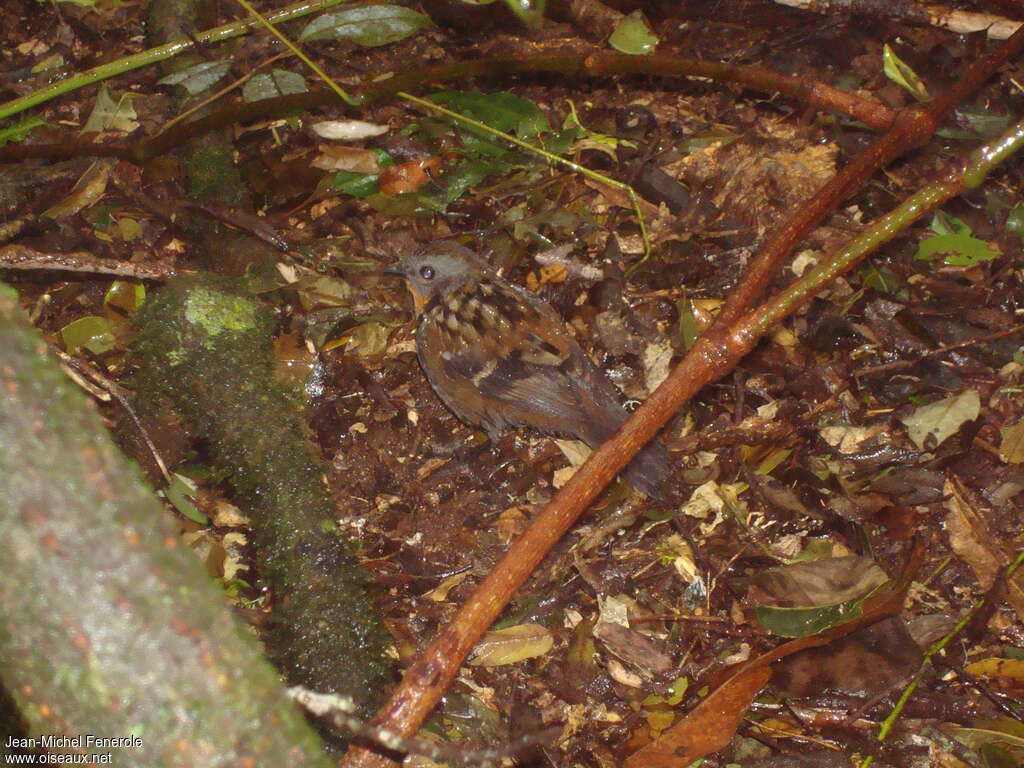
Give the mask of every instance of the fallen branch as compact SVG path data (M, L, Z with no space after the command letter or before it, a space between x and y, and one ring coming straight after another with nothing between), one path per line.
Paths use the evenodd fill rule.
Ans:
M115 61L106 63L51 84L19 98L0 104L0 119L14 115L64 94L103 80L171 58L201 45L210 45L243 35L261 27L259 21L247 18L198 33L191 39L179 39ZM272 23L286 22L340 4L346 0L304 0L267 15Z
M164 280L177 275L192 274L194 270L180 269L175 266L155 263L139 263L97 258L87 252L81 251L66 253L45 253L20 245L12 244L0 248L0 270L5 269L27 271L47 270L88 274L113 276L127 279L146 280Z
M874 130L888 130L897 113L881 103L839 90L824 83L777 73L761 68L663 55L636 56L596 50L585 56L577 54L488 58L450 63L397 74L386 80L365 84L358 95L367 101L389 98L400 92L421 90L430 85L447 81L538 72L558 73L568 77L602 77L614 75L642 74L674 78L704 78L725 83L732 83L764 93L780 93L815 108L850 116ZM230 107L191 122L180 123L158 135L136 142L97 142L82 139L76 134L54 144L36 145L11 145L0 148L0 164L32 158L56 160L82 156L115 157L139 163L165 154L196 136L239 122L270 119L288 114L304 112L336 101L339 96L330 88L320 88L309 92Z
M1006 40L1022 26L1022 22L990 14L951 9L943 6L911 3L895 3L890 0L816 0L774 0L778 4L828 15L838 13L873 13L881 17L892 18L907 22L943 28L959 34L968 34L985 31L990 39Z

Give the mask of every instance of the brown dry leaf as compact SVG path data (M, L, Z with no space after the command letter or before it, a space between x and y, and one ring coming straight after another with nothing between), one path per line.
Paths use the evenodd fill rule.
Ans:
M595 201L595 206L615 206L627 209L633 209L634 205L627 191L588 177L584 177L582 182L599 193L603 200ZM638 196L637 200L642 214L648 218L655 218L659 212L659 207Z
M1024 660L991 657L979 660L967 665L964 670L972 675L978 676L1007 678L1020 681L1024 678Z
M770 568L755 574L753 581L759 591L756 596L760 604L767 605L803 607L836 605L862 597L888 581L888 576L872 559L856 556L826 558Z
M381 194L391 196L414 191L431 182L441 167L444 158L438 156L414 160L387 168L382 171L379 178L379 188Z
M968 389L956 395L918 408L912 414L900 420L906 425L909 437L920 450L929 450L941 444L960 429L962 425L977 418L980 412L981 403L979 393L973 389Z
M448 577L442 581L442 583L423 596L435 602L444 602L447 598L448 593L454 588L460 584L470 575L468 571L464 571Z
M593 633L610 651L621 659L650 674L667 674L674 666L673 660L660 643L633 630L615 623L601 621L596 624Z
M754 664L746 667L709 695L681 721L663 733L657 740L638 750L625 761L626 768L677 768L721 749L729 744L737 727L754 698L768 680L771 671L768 667Z
M506 509L500 515L494 527L504 543L509 543L523 532L529 523L529 513L533 511L530 505L517 505Z
M1002 439L999 448L1000 457L1006 462L1011 464L1024 462L1024 418L1022 420L1013 425L1005 427L1000 430Z
M568 276L568 268L563 264L550 264L539 267L539 284L542 285L550 283L560 283L565 281Z
M340 145L319 145L320 154L311 161L310 165L314 168L325 170L343 170L356 173L367 174L374 174L380 172L377 153L368 149L351 147Z
M473 658L467 663L471 666L498 666L516 663L525 659L541 656L552 648L554 639L550 632L543 626L536 624L522 624L486 633L475 649Z
M65 198L44 212L43 216L56 219L72 215L94 204L101 199L105 192L113 163L107 159L96 162L85 171Z
M945 483L944 494L947 498L948 512L944 522L953 551L972 568L981 587L986 590L992 585L1000 569L1007 564L1008 558L992 535L984 518L971 502L962 483L955 477ZM1007 582L1007 599L1020 618L1024 618L1024 574L1019 573Z

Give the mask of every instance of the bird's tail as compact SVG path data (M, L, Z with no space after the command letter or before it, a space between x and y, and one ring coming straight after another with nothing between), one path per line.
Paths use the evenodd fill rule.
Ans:
M670 474L669 454L662 444L655 437L637 454L623 472L624 477L635 487L651 497L661 501L668 501L664 486ZM600 420L595 419L588 426L587 433L581 438L594 449L609 439L627 418L626 411L620 413L605 412Z
M665 483L670 473L669 454L663 445L655 438L640 451L626 468L623 473L626 479L635 487L651 497L660 501L667 501L665 490Z

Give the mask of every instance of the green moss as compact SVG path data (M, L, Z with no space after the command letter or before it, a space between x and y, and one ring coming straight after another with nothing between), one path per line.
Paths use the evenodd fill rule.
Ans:
M137 386L142 397L168 397L207 446L216 468L230 483L250 511L260 577L272 590L274 616L267 649L290 681L318 689L348 693L367 705L376 699L390 673L382 655L388 639L363 590L364 578L332 521L336 513L322 480L326 469L312 446L298 405L274 380L271 373L271 334L274 318L258 303L241 292L239 283L222 278L170 280L162 291L149 300L139 316L136 351L142 365Z
M217 336L223 333L243 333L248 329L257 328L257 308L253 301L221 291L210 289L198 285L185 296L185 321L191 325L200 327L210 336Z
M188 180L188 195L192 200L215 201L231 206L238 206L244 203L241 190L245 188L237 168L234 163L233 148L227 142L198 139L194 142L183 158L185 174Z

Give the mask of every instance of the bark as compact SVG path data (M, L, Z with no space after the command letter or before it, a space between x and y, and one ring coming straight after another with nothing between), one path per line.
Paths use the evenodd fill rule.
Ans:
M182 545L170 520L140 476L114 446L96 410L48 358L45 343L18 308L15 292L0 284L0 528L0 560L5 572L0 584L0 678L27 722L30 735L138 737L137 745L109 750L71 746L51 750L58 752L114 752L114 764L188 766L239 765L329 765L316 736L287 699L273 669L263 659L256 638L236 620L194 554Z

